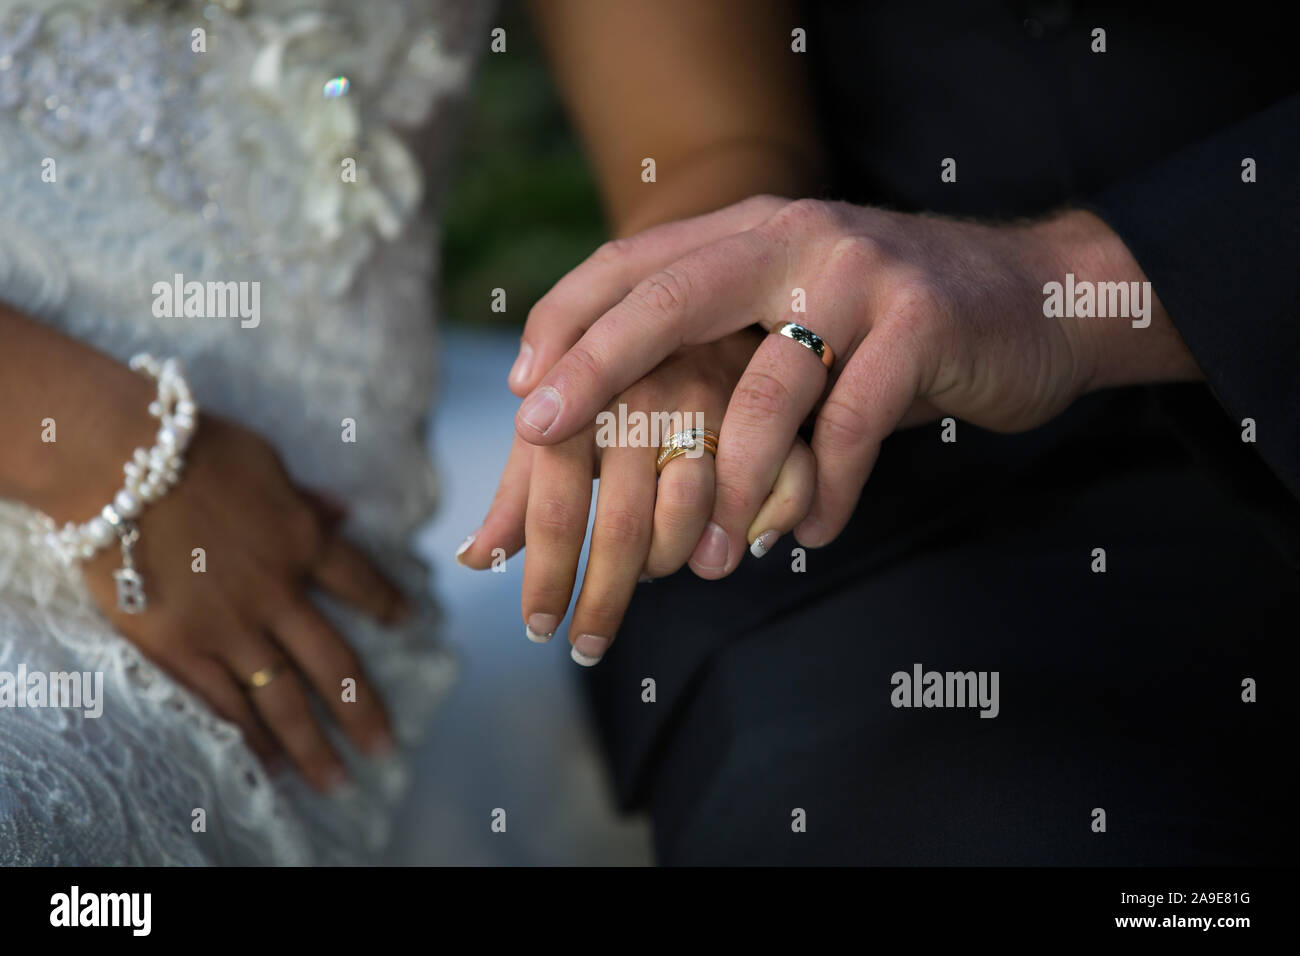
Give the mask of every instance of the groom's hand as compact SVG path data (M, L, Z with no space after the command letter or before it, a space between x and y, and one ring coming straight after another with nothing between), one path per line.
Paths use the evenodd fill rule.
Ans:
M511 388L526 398L516 418L517 434L532 445L555 445L588 424L609 399L682 346L710 342L755 322L772 331L789 321L814 331L834 353L828 369L808 347L774 334L761 344L730 400L719 442L714 522L726 536L727 558L712 576L730 574L743 554L746 529L773 486L782 459L801 423L819 406L812 443L817 462L817 489L812 511L795 531L802 544L820 547L833 539L848 521L884 438L898 427L946 413L998 431L1023 431L1049 420L1086 389L1130 382L1196 378L1197 369L1124 244L1104 223L1087 212L1071 212L1039 223L995 226L832 203L760 196L697 219L667 224L607 245L562 280L530 313ZM1082 317L1062 300L1065 288L1083 289L1085 284L1125 283L1127 310L1122 316ZM1060 283L1059 314L1048 293Z

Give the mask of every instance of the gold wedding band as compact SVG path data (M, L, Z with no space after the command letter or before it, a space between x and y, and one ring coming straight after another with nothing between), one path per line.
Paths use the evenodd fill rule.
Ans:
M661 451L656 462L656 473L661 474L667 463L700 447L716 456L718 440L717 433L705 428L693 428L672 434L661 444Z
M773 334L780 334L804 346L818 356L824 366L828 369L832 367L834 360L834 353L832 348L818 335L805 327L793 322L786 322L773 330Z
M245 683L251 689L258 689L266 686L274 680L285 668L284 662L278 662L251 673Z

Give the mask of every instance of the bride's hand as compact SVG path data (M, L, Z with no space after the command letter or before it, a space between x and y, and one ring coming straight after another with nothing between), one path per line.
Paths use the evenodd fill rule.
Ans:
M309 688L321 696L349 736L368 752L388 746L388 723L384 709L348 646L307 599L306 587L316 585L381 619L392 619L404 606L399 592L332 529L342 515L319 496L295 489L273 449L258 435L204 413L191 442L180 482L136 519L141 535L133 550L146 587L147 607L139 615L120 612L112 572L122 565L120 547L111 544L80 566L92 596L116 629L155 662L241 728L250 747L265 759L285 752L313 785L323 789L342 774L342 765L308 705ZM19 500L61 522L81 522L96 514L122 485L122 466L134 448L152 445L157 424L145 410L157 394L152 382L119 362L0 305L0 398L7 414L0 416L0 446L14 453L0 456L0 498ZM58 440L46 442L29 423L46 420L58 425ZM265 687L250 687L251 675L287 663ZM344 703L340 684L345 677L356 678L356 703ZM206 568L201 574L193 567L193 549L203 548Z
M126 614L118 609L112 573L122 563L119 548L112 544L82 566L92 595L117 629L155 662L206 700L219 714L241 726L248 744L264 759L284 752L314 787L324 790L343 780L343 765L308 704L312 691L328 704L329 711L359 748L374 754L391 746L386 712L348 645L308 599L307 588L316 585L383 621L395 619L405 606L400 593L355 549L331 531L340 514L324 500L295 488L271 446L253 432L204 414L189 449L183 477L167 496L148 506L137 521L141 536L135 550L149 601L144 613ZM265 686L250 687L250 676L267 668L281 668ZM356 702L343 701L342 680L356 679ZM206 572L192 570L192 549L204 548Z
M526 543L521 609L527 637L539 643L554 635L570 603L587 525L594 475L600 479L588 564L569 631L573 660L588 666L597 663L614 639L639 578L665 577L689 561L694 571L715 576L727 558L725 544L708 520L713 508L715 463L711 454L683 455L667 463L656 479L657 446L602 446L594 423L565 442L538 448L516 438L493 504L484 522L458 554L461 563L480 570L491 565L495 548L511 555ZM680 413L689 427L700 425L716 431L732 391L762 338L750 329L713 343L679 351L614 400L608 410L618 418L620 403L629 421L635 413ZM759 555L807 514L815 482L812 453L800 438L787 447L784 466L748 533Z

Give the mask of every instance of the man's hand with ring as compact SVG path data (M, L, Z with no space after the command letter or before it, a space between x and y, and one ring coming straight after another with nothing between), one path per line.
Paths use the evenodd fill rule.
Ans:
M946 414L995 431L1017 432L1045 423L1087 390L1113 385L1199 378L1199 371L1122 240L1099 219L1086 211L1066 212L1040 222L991 225L828 202L759 196L703 217L666 224L606 245L559 282L531 311L510 385L524 400L515 421L518 436L536 446L556 446L587 425L608 400L682 347L713 341L755 323L772 333L760 344L734 391L721 426L711 530L717 528L725 558L716 565L691 564L703 577L723 577L737 567L799 427L816 411L811 444L818 478L811 511L795 530L799 543L815 547L830 543L847 524L887 434ZM1062 317L1045 306L1051 282L1074 288L1116 282L1137 290L1124 316Z

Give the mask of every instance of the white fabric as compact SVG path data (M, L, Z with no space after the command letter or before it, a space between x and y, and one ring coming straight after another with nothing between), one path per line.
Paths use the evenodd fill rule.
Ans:
M421 421L432 393L434 240L425 194L440 174L441 150L407 148L417 126L445 141L490 5L426 0L247 0L237 15L214 3L87 0L21 4L0 0L0 300L125 361L135 351L182 356L200 408L240 421L275 443L295 477L349 502L347 530L414 596L428 593L427 574L408 552L410 533L431 514L436 486L422 443ZM27 539L28 508L0 501L0 671L103 671L105 703L97 720L68 709L0 708L0 864L352 863L369 860L387 842L390 811L404 784L403 759L367 760L336 736L356 785L333 797L316 796L291 772L265 776L236 729L144 658L94 607L76 569L64 570ZM436 643L437 611L425 601L409 626L387 631L320 597L321 605L352 643L388 702L400 743L411 745L455 671ZM237 318L156 318L152 287L177 273L189 281L260 281L261 324L244 329ZM328 100L322 86L337 74L351 81L346 96ZM343 183L340 162L355 158L358 182ZM340 440L345 417L356 420L356 444ZM205 29L207 52L192 52L193 29ZM196 808L206 811L206 833L192 832ZM55 183L40 178L46 158L55 160Z

